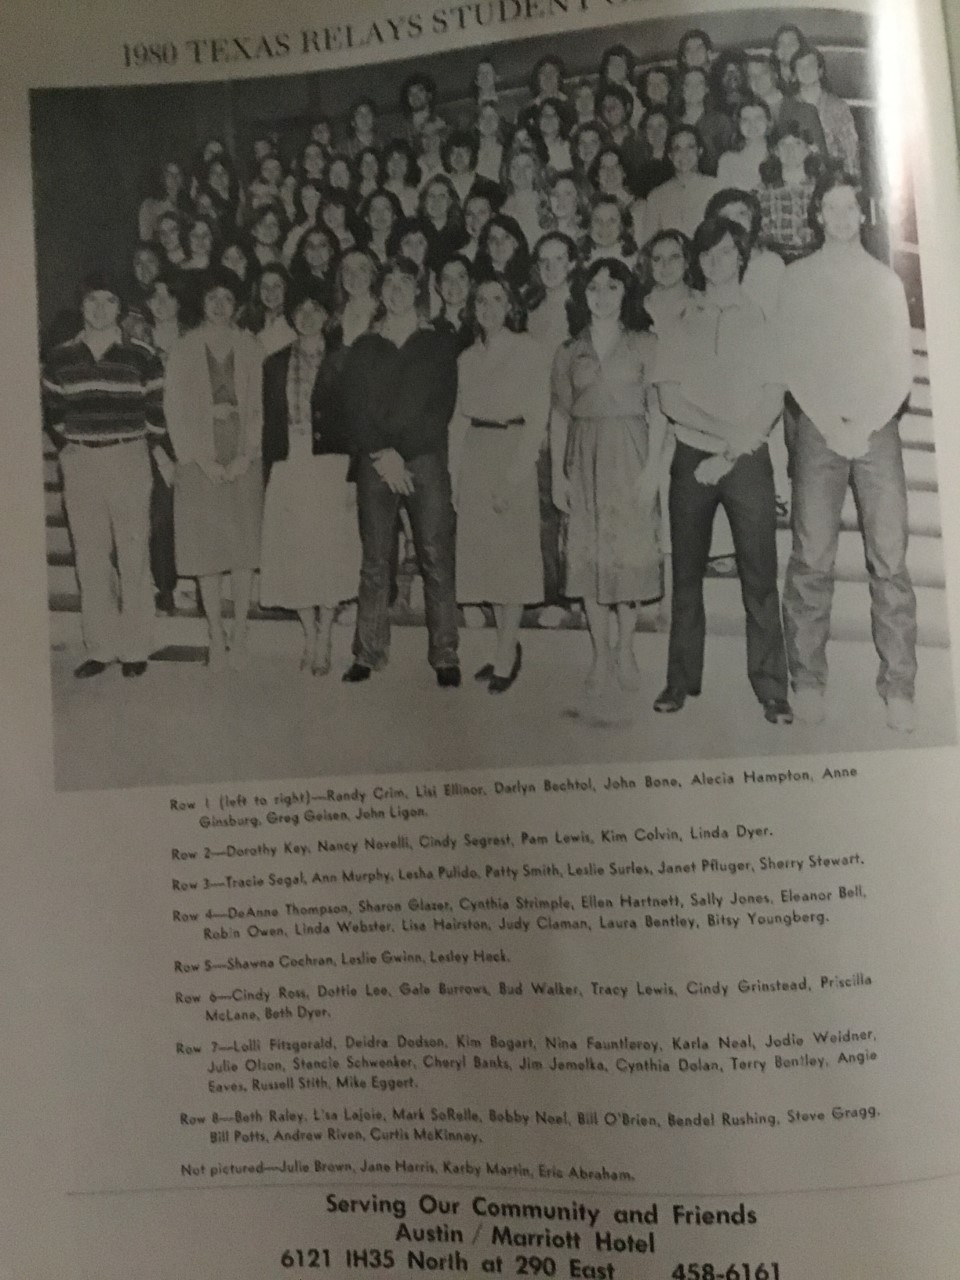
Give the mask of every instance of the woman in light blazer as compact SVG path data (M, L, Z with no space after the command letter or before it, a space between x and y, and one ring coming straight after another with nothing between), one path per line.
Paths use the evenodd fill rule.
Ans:
M174 495L175 546L179 573L197 578L209 630L208 666L221 668L229 655L222 618L221 581L223 572L231 572L234 624L229 647L230 666L238 670L246 660L247 625L253 573L258 564L263 497L262 462L262 350L254 337L234 324L242 289L239 279L226 268L215 268L205 277L201 295L203 322L172 347L166 367L164 400L167 425L177 461Z

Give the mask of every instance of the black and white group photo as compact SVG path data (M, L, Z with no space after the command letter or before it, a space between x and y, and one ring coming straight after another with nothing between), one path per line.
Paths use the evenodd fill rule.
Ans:
M871 19L839 10L797 7L651 19L309 74L155 86L38 89L31 92L39 343L56 786L71 789L410 770L800 754L948 745L956 735L921 268L909 159L892 128Z

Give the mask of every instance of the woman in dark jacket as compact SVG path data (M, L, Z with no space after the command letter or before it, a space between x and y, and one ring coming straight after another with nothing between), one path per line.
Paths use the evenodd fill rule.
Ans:
M355 486L348 477L350 462L337 413L335 388L342 363L341 351L329 349L326 336L330 319L330 304L321 285L309 283L292 293L287 314L298 336L290 346L267 358L263 368L263 460L268 472L262 535L260 599L264 605L296 609L305 635L300 669L321 676L330 671L332 626L338 604L356 595L361 563Z

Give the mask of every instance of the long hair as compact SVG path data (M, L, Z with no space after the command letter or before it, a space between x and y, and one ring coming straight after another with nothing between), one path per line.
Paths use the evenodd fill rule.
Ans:
M432 175L423 185L419 193L417 210L420 217L433 225L426 212L426 201L427 193L432 187L441 186L447 193L449 197L448 210L444 226L462 230L462 211L460 198L449 175L444 172L439 172Z
M414 150L410 143L404 139L397 138L392 140L383 148L383 172L385 180L389 178L387 165L391 156L396 154L404 157L407 166L404 177L406 185L415 187L419 186L421 175L419 163Z
M568 310L571 334L580 334L588 328L592 319L586 294L587 287L601 270L607 270L611 278L618 280L624 287L620 316L620 322L627 331L641 332L649 328L651 322L642 305L638 281L633 271L618 258L601 257L595 260L572 280L571 295Z
M503 274L492 273L484 278L473 281L470 288L464 310L464 327L471 335L474 342L481 340L485 337L476 316L476 298L480 289L492 283L497 285L503 289L508 305L505 327L512 333L526 332L527 324L527 309L518 290L514 288L510 280Z
M421 269L412 259L399 254L391 257L379 268L373 291L378 303L371 322L372 326L379 325L387 314L382 299L383 284L389 276L396 273L405 275L415 283L415 307L421 322L429 318L430 308L430 294L429 273L426 268Z
M561 181L568 181L572 183L576 191L577 200L576 213L577 219L582 229L586 229L591 207L590 192L586 185L580 180L576 172L572 169L555 172L548 182L548 191L550 197ZM551 210L548 230L555 230L557 226L557 220L551 205Z
M291 278L297 284L306 279L317 279L306 260L305 253L307 241L313 237L321 236L325 241L329 250L329 257L323 280L329 280L336 266L339 256L339 248L335 236L325 226L317 224L306 231L299 241L291 261L289 270Z
M861 181L856 177L834 165L826 167L817 180L811 196L808 208L808 221L816 236L818 243L822 244L824 240L822 213L823 200L830 191L842 187L849 187L854 193L862 216L865 220L869 215L869 205Z
M254 279L250 283L244 317L244 327L256 334L262 331L266 323L266 311L260 295L260 286L265 277L273 275L282 281L284 288L284 298L283 309L285 314L287 298L290 292L291 276L280 263L266 265L261 268Z
M692 288L692 244L690 238L678 229L664 229L656 233L645 242L640 251L636 270L642 294L644 298L655 286L652 267L653 252L661 244L667 242L676 244L682 253L684 261L683 283Z
M701 257L717 246L728 234L736 247L739 260L739 278L742 282L749 261L750 253L749 233L739 224L723 217L712 217L701 222L694 235L692 243L692 261L691 278L693 288L700 292L704 291L707 284L700 261Z
M707 203L704 213L704 220L721 216L722 209L728 205L738 203L744 204L750 212L751 223L749 233L751 250L759 238L762 222L762 211L758 196L751 191L731 187L722 189L714 194Z
M555 243L562 245L566 250L571 266L570 281L578 268L579 261L578 248L574 240L563 232L549 231L536 242L533 250L528 283L523 295L523 300L529 314L541 306L547 295L540 273L539 262L539 254L544 244Z
M620 234L618 238L618 245L621 253L625 256L636 255L637 246L632 233L632 224L629 213L612 193L596 195L591 204L591 219L598 208L607 207L616 208L620 223ZM581 243L581 258L588 259L597 248L592 236L592 225L588 224L587 233Z
M500 212L493 215L481 232L474 262L474 275L477 280L503 274L508 278L515 290L521 291L529 278L530 264L530 252L523 232L516 220L507 214ZM489 234L494 227L505 230L517 246L503 273L498 272L492 262L488 248Z
M759 173L764 187L776 188L784 185L783 167L780 158L776 153L776 146L784 137L791 136L804 141L809 149L804 162L804 171L811 183L816 183L826 166L823 158L820 154L811 135L797 124L790 122L777 129L771 137L770 142L771 151L767 158L761 163Z
M387 236L388 242L393 229L404 217L402 207L398 198L393 192L381 186L370 192L361 204L358 210L358 217L363 225L364 233L364 243L368 245L372 239L372 229L369 222L369 214L372 203L377 199L384 200L389 204L393 217L393 222Z

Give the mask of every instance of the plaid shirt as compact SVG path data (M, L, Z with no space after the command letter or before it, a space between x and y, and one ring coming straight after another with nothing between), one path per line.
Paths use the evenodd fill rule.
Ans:
M323 351L311 352L305 351L299 343L294 343L291 348L287 385L287 393L290 436L303 435L310 438L312 434L312 396L323 355Z
M788 259L799 257L811 251L815 242L815 235L808 218L809 204L815 184L811 181L795 186L762 187L758 192L762 214L761 231L761 243Z

